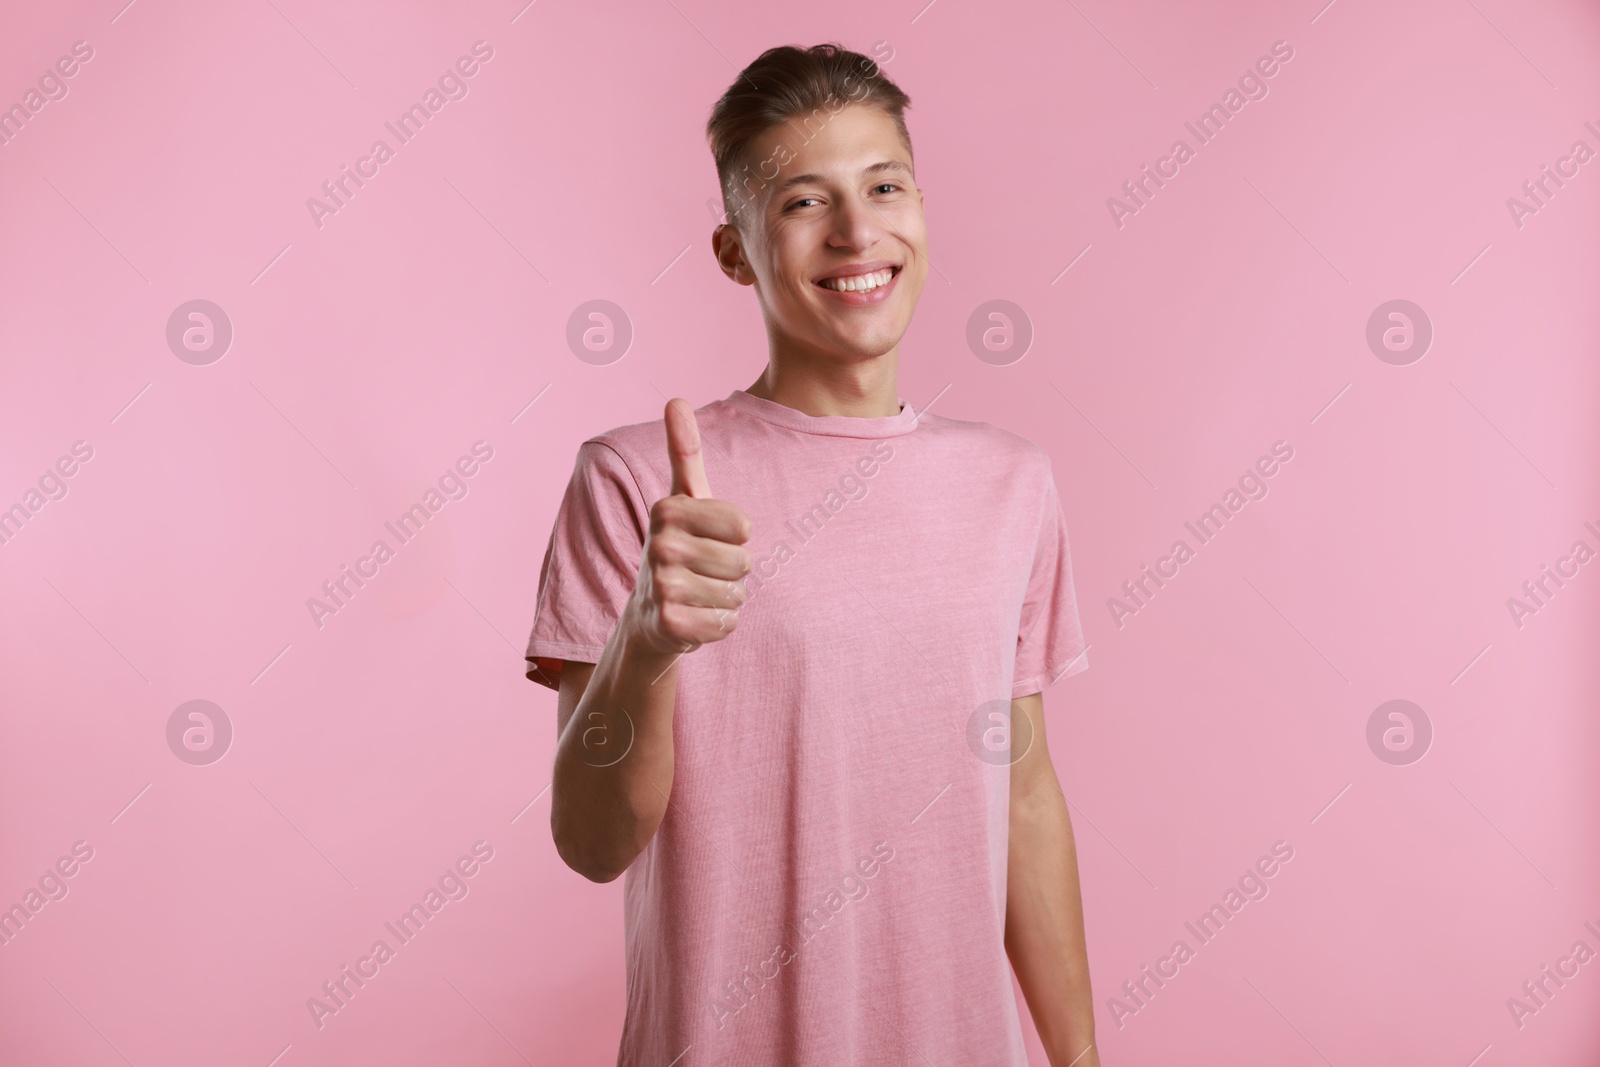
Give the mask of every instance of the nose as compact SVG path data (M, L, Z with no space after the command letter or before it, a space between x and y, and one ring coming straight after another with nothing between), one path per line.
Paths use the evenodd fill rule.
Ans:
M836 247L858 250L865 250L876 244L890 229L886 220L877 207L860 194L853 194L837 200L831 217L832 229L829 240L830 244Z

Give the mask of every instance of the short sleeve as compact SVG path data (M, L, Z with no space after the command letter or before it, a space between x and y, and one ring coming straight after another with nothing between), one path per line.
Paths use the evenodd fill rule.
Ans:
M1053 475L1047 475L1045 496L1035 556L1020 618L1012 698L1030 695L1088 667L1086 647L1077 606L1071 564L1067 529Z
M570 480L559 508L541 568L535 615L525 655L527 679L558 690L563 660L597 663L635 585L642 552L648 512L633 474L616 450L596 438L581 444Z

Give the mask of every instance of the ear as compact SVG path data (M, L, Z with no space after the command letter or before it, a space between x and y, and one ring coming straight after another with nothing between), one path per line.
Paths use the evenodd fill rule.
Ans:
M713 251L720 267L730 279L741 285L753 285L755 276L746 259L742 245L742 235L733 223L723 223L715 227L712 234Z

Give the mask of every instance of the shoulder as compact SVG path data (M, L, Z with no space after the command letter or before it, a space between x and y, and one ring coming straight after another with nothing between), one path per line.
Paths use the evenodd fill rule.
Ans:
M940 445L966 457L968 466L988 476L1003 477L1009 480L1052 478L1052 460L1048 451L1030 439L1014 432L983 421L957 419L929 412L921 417L918 433L925 431Z
M664 416L649 420L619 425L587 438L582 446L601 445L615 453L631 465L642 459L655 460L658 456L665 460L666 436ZM702 431L709 430L715 432L728 417L728 406L723 400L715 400L694 409L697 424ZM661 408L665 408L666 401L662 401Z
M598 470L620 478L625 476L644 499L667 483L670 478L664 417L651 420L618 425L584 439L579 446L576 463L580 472ZM727 417L726 404L719 399L694 409L700 432L715 437Z
M591 436L580 444L580 458L585 455L595 462L619 462L632 470L644 465L645 458L665 449L666 439L664 421L659 420L622 425Z

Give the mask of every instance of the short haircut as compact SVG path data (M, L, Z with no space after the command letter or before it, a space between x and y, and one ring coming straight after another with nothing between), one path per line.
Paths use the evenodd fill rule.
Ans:
M735 222L748 192L762 188L776 176L751 170L752 161L746 158L753 141L774 127L800 117L808 130L796 129L805 144L826 121L849 103L876 106L893 119L909 154L912 147L903 112L911 103L909 96L882 74L875 60L834 43L823 43L804 49L786 45L768 49L744 69L713 107L706 128L729 222Z

